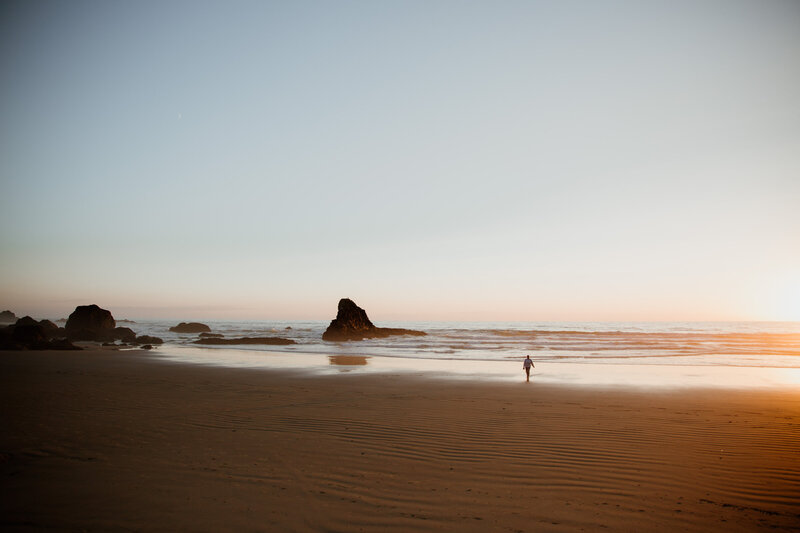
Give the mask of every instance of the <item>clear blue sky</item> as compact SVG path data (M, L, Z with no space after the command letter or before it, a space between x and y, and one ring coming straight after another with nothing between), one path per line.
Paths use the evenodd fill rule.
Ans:
M77 304L98 303L119 317L222 318L332 318L339 297L352 297L376 319L531 320L679 320L800 319L800 3L795 1L586 1L554 2L380 2L10 1L0 5L0 307L44 317L66 316Z

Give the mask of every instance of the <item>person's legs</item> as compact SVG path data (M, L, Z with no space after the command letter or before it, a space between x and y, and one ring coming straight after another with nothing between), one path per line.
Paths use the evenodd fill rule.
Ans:
M528 366L526 369L525 367L526 377L526 382L529 382L530 370L530 369Z

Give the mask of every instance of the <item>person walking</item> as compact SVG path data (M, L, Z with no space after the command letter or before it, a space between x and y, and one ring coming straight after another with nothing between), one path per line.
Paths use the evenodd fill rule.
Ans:
M526 382L529 382L530 376L530 371L532 367L536 368L535 367L532 360L531 361L530 355L526 355L526 359L524 360L523 367L526 374Z

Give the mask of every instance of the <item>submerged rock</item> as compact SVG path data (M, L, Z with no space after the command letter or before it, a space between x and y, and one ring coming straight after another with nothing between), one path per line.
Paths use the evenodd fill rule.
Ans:
M147 345L158 344L163 344L163 340L160 338L154 336L142 335L141 336L137 336L134 342L136 344L143 344Z
M201 332L199 335L200 338L221 338L225 336L222 334L217 333Z
M421 331L398 328L378 328L368 318L366 312L355 304L352 300L345 298L339 301L337 316L322 335L324 341L346 341L361 340L369 338L379 338L397 335L406 335L423 336L427 334Z
M47 342L48 338L44 327L37 323L29 324L15 325L11 334L11 339L15 342L23 344L32 347Z
M213 345L286 345L297 344L294 340L276 337L271 337L233 338L229 339L212 337L205 337L193 342L194 344Z
M186 322L181 322L176 326L170 327L169 330L173 332L180 333L193 333L210 332L211 328L205 324L194 322L184 323Z

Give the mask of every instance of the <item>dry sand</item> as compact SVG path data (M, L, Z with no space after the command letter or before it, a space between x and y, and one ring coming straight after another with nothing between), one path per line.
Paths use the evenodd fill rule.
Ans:
M311 377L287 372L203 367L158 361L140 352L77 352L0 352L2 526L3 530L318 531L644 531L709 531L800 530L800 390L640 392L629 390L457 381L384 375Z

